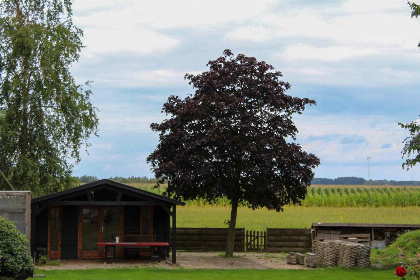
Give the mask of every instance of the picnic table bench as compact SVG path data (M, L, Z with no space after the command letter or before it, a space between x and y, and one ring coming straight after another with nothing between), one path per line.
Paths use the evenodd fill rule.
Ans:
M142 248L146 248L150 249L150 256L152 256L153 250L153 248L164 247L168 247L169 249L169 243L167 242L114 242L97 242L98 247L99 246L104 246L105 248L105 257L104 259L105 263L108 259L111 259L113 263L114 262L115 256L115 248L118 247L131 247ZM112 247L113 251L112 249L112 254L113 255L109 256L109 251Z

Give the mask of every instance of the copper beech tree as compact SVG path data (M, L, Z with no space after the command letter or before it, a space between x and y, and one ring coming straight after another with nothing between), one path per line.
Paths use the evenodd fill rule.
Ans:
M166 194L181 199L190 199L203 198L211 203L224 196L231 201L231 214L229 226L226 253L227 258L233 256L234 240L238 206L242 203L253 209L261 207L281 211L286 204L299 202L304 197L314 175L312 169L319 164L319 160L315 155L307 153L297 144L292 142L298 131L292 120L292 115L296 113L301 114L307 104L316 104L313 100L288 96L284 93L291 85L278 79L283 75L265 62L240 54L235 57L230 50L225 50L224 55L208 63L210 70L198 75L186 74L186 78L196 91L184 99L171 95L163 106L163 111L170 117L159 124L155 123L151 124L152 131L159 132L159 143L156 149L147 159L160 183L169 182Z

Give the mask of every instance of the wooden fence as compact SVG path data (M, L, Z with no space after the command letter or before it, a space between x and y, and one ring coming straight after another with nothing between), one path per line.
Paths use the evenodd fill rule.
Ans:
M267 228L267 252L306 252L311 251L311 229L281 229Z
M252 252L306 252L311 251L311 233L310 229L280 229L268 228L267 231L247 231L243 228L237 228L235 235L235 246L234 251L241 252L247 251ZM225 251L227 238L228 228L177 228L177 249L189 251Z
M266 231L249 231L247 230L245 234L245 250L249 252L265 252L266 250L267 239L267 235Z
M228 228L177 228L177 250L198 251L226 251L226 245L228 232ZM237 228L235 234L235 238L234 251L239 252L244 252L245 228Z

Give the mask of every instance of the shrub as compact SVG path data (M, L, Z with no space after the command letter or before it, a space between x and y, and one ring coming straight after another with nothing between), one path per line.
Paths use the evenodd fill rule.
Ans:
M11 277L15 279L25 279L33 275L33 264L28 249L28 242L25 236L18 231L13 223L5 219L0 217L0 277Z

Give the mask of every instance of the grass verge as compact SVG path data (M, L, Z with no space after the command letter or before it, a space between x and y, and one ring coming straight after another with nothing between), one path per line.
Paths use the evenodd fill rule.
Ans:
M77 270L66 270L36 271L36 273L45 274L46 278L51 280L55 279L60 280L70 279L75 280L83 280L87 279L92 280L121 279L127 280L136 279L149 279L147 280L162 279L170 280L179 279L198 279L202 280L227 279L231 280L238 279L275 279L284 280L288 279L301 280L307 279L316 280L326 279L337 280L355 280L366 279L377 280L395 279L393 270L348 269L343 269L336 268L332 269L300 270L249 270L245 269L241 270L213 270L167 269L99 269Z

